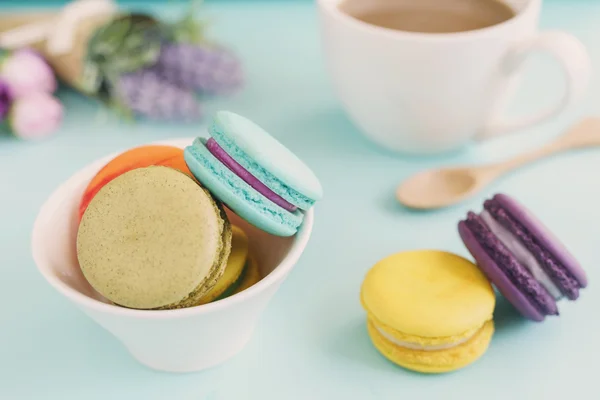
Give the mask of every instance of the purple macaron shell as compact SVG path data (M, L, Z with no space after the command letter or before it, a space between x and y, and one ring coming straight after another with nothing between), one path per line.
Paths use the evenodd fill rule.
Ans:
M531 234L526 228L495 200L489 200L484 203L484 207L492 216L492 217L518 239L536 259L563 295L572 300L578 299L580 285L576 279L572 277L568 270L557 261L555 257L538 243L536 237Z
M206 146L210 153L234 173L247 183L254 189L274 203L290 212L294 212L297 208L296 206L288 202L280 196L275 193L250 173L242 166L238 163L212 138L207 141Z
M480 246L486 253L504 273L518 290L524 295L537 310L546 315L556 315L558 311L556 302L554 298L530 272L527 267L521 264L511 252L496 236L488 227L480 216L472 212L469 212L465 223L473 235L477 240Z
M585 288L588 283L586 274L579 263L575 258L555 236L548 230L546 226L521 204L514 199L504 194L497 194L492 198L497 202L526 228L539 242L541 246L553 255L556 259L567 271L571 276L577 280L581 288Z
M488 278L498 289L502 294L522 315L531 320L540 322L545 319L545 315L534 307L524 294L510 281L508 277L498 266L494 260L490 257L479 243L477 239L467 226L465 222L461 221L458 225L458 229L460 237L482 271Z

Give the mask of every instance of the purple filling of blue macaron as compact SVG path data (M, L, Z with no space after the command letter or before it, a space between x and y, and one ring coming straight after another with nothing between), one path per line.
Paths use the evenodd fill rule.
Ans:
M251 186L251 187L274 203L288 211L293 212L297 210L297 207L285 200L270 189L255 177L236 161L211 137L206 143L206 147L212 155L216 158L230 170Z
M551 278L554 283L567 298L573 300L578 299L580 286L579 282L569 273L568 269L557 260L550 252L543 248L533 235L517 220L506 210L499 205L494 199L485 201L484 207L493 217L497 221L521 241L521 242L527 249L536 258L540 265Z
M466 225L490 259L494 261L499 269L505 274L517 289L521 291L536 309L545 315L558 315L558 311L555 300L541 284L534 278L526 267L520 264L512 254L488 228L480 216L472 212L469 212L465 221Z

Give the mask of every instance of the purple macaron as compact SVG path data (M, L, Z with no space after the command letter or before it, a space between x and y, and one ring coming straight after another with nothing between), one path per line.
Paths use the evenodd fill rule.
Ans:
M586 274L577 261L568 251L529 210L512 198L503 194L498 194L489 200L485 200L482 213L469 212L466 219L459 222L458 230L462 240L480 268L504 296L526 317L535 321L543 321L546 316L558 315L557 301L564 297L575 301L579 296L579 290L587 286Z

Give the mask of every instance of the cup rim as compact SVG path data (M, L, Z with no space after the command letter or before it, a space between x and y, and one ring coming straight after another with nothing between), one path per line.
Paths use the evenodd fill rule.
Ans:
M168 319L188 317L215 312L233 306L259 294L283 279L292 269L299 259L307 245L313 229L314 213L314 207L306 211L303 223L294 237L289 251L271 273L247 289L234 295L218 301L194 307L169 310L142 310L125 308L103 302L85 295L69 286L52 273L46 258L38 249L43 238L40 232L48 217L54 209L59 208L64 196L58 195L83 179L85 175L90 175L91 171L100 167L122 152L118 151L90 163L73 174L59 185L46 199L40 208L34 222L31 237L31 250L34 261L38 270L50 285L54 287L57 291L75 303L96 312L140 319ZM194 138L175 138L175 139L152 142L147 145L179 145L185 142L191 143Z
M340 22L348 25L353 28L361 30L362 32L379 35L392 39L401 40L417 40L430 42L441 41L461 41L484 38L505 30L510 30L514 25L518 24L529 15L537 4L542 0L527 0L522 9L514 16L508 20L491 26L479 29L467 31L444 33L413 32L391 29L367 23L352 17L339 9L339 5L345 0L316 0L319 7L322 11L335 18Z

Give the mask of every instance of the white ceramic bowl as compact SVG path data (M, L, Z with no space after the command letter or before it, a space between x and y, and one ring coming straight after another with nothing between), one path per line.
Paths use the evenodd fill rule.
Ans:
M261 281L243 292L219 301L196 307L178 310L153 311L127 309L113 305L92 289L81 273L76 254L77 209L84 190L96 172L118 153L115 153L88 165L57 188L42 207L35 222L32 235L32 254L39 271L54 288L122 342L136 360L153 369L172 372L189 372L202 370L222 363L240 352L249 341L260 316L272 297L295 265L307 245L313 225L313 212L308 210L303 224L295 236L286 238L272 236L251 226L232 213L228 213L233 223L242 227L248 233L251 248L259 264L264 277ZM192 138L160 142L181 147L191 143Z

